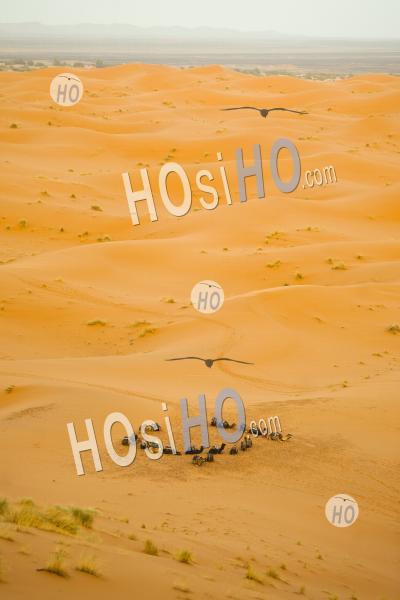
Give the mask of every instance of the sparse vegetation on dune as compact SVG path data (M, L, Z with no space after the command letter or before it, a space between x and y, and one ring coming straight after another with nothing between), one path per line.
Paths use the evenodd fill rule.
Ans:
M267 244L272 240L277 240L281 239L284 232L279 231L275 231L268 234L266 235L265 242Z
M248 565L247 570L245 576L245 578L249 580L254 581L260 584L264 584L264 582L260 576L256 573L251 565Z
M143 552L146 554L154 556L158 556L159 552L157 546L149 539L145 541Z
M154 334L156 331L156 329L154 328L145 328L139 335L139 337L144 337L148 335Z
M75 569L78 571L97 577L101 577L101 572L97 564L95 556L83 556Z
M108 323L105 321L100 319L97 319L89 321L86 324L89 326L104 326Z
M266 266L269 268L277 268L282 264L280 260L276 260L276 261L272 263L268 263Z
M275 569L269 568L266 573L268 577L270 577L274 579L281 579L278 573L274 570Z
M300 595L305 595L305 586L301 586L298 591L297 593Z
M61 506L51 506L45 509L39 507L29 498L25 498L18 502L11 505L5 498L0 500L0 522L13 524L18 528L31 528L69 535L74 535L78 533L80 527L90 528L92 527L95 511L91 509L85 509L77 507Z
M95 512L93 509L85 509L78 507L70 507L69 509L74 518L85 528L92 528Z
M138 327L152 324L149 321L145 320L138 320L133 323L127 326L132 327Z
M45 567L37 569L39 571L43 571L54 574L58 576L66 578L68 574L64 567L65 557L65 551L61 549L57 549L51 556Z
M346 265L342 262L337 262L332 266L332 270L347 270L347 269Z
M192 564L193 561L192 556L190 551L186 550L181 550L177 553L176 558L176 560L182 563L187 564Z
M395 335L399 333L400 333L400 325L396 323L393 324L387 327L386 331Z
M175 583L174 585L173 583L172 589L185 593L189 593L190 591L189 587L186 585L182 583Z
M9 511L9 504L7 499L5 498L0 498L0 516L4 515L5 514Z

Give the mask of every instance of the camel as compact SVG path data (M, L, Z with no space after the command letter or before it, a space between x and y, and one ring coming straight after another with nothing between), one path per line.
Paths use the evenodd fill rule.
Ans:
M265 437L266 433L261 430L259 426L255 425L257 426L252 425L247 431L247 433L256 436L260 435Z
M235 427L236 425L235 423L229 424L230 423L226 420L219 422L217 421L216 417L213 417L210 422L210 425L214 427L218 427L216 426L222 427L225 429L231 429Z
M163 454L170 454L181 455L181 452L177 451L176 450L175 454L170 446L164 446L163 449Z
M154 427L149 426L151 425L146 426L146 431L161 431L161 426L156 422Z
M124 436L122 440L121 439L121 444L125 446L127 446L132 445L132 444L137 442L138 440L138 438L134 437L135 441L133 443L132 439L129 438L129 436Z
M158 449L159 447L159 446L156 442L146 441L147 442L142 442L146 444L148 448L153 448Z
M211 454L221 454L223 451L226 445L225 443L222 443L219 448L215 446L212 446L209 451L208 453Z
M278 436L280 440L285 442L292 438L293 436L292 434L288 433L285 438L283 437L282 433L279 433Z
M200 454L203 452L204 448L205 447L201 445L199 449L193 446L191 446L189 450L185 451L186 456L187 455L192 454Z
M156 444L145 441L143 438L139 437L138 436L137 441L139 444L140 449L144 450L145 449L150 447L150 446L159 448L158 447L158 445ZM124 439L128 438L127 437L126 435ZM128 445L125 443L123 442L124 445Z

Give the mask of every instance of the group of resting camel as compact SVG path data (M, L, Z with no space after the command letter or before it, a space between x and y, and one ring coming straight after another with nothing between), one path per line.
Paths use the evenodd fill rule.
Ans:
M286 442L293 436L289 433L284 437L281 432L268 432L268 430L263 431L257 426L248 429L246 434L240 443L240 450L245 451L253 446L252 434L257 437L259 436L272 441L279 441ZM218 454L222 454L226 445L224 442L219 446L214 445L208 449L206 457L201 456L204 449L202 445L198 448L192 446L183 453L186 455L193 455L192 462L193 465L200 466L207 462L214 462L214 455ZM139 447L143 450L147 448L153 451L159 448L157 443L148 441L143 439L139 436L136 441L139 443ZM226 429L230 429L236 427L235 423L230 424L226 421L218 423L214 416L209 425L214 427L221 426ZM163 454L170 454L181 455L182 453L178 451L174 452L171 446L163 446ZM239 455L239 448L236 446L232 446L229 450L229 455ZM131 443L127 435L122 440L122 445L128 445ZM152 431L161 431L160 425L156 422L156 428Z

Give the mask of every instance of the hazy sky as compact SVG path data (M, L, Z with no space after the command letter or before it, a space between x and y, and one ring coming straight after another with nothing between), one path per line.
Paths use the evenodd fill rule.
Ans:
M128 23L143 26L167 26L176 25L192 27L197 26L222 27L246 30L274 30L278 32L323 36L374 37L399 37L400 21L400 0L141 0L0 0L0 22L39 22L49 24L73 24L85 22L98 23Z

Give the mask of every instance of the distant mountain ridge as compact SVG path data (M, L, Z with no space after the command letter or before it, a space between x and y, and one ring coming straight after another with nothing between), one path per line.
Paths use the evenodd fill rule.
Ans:
M215 28L203 26L195 27L183 27L179 26L163 27L144 27L131 24L116 23L109 24L82 23L74 25L49 25L33 22L34 23L0 23L0 35L4 38L18 37L22 39L27 38L52 38L56 37L73 38L84 35L94 38L129 38L133 36L138 39L150 38L197 39L231 39L252 40L257 39L280 40L299 39L306 38L306 36L285 34L271 30L259 31L243 31L224 28Z

